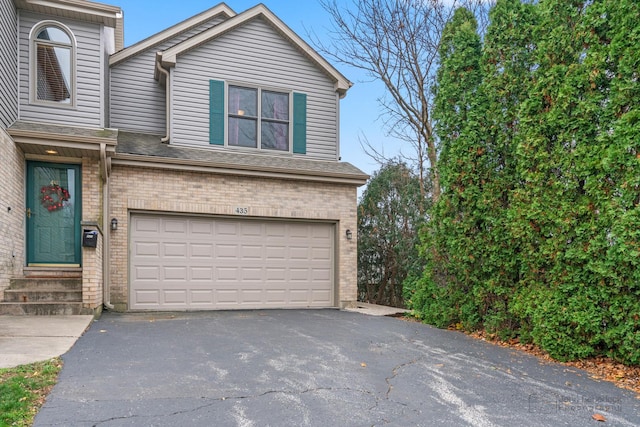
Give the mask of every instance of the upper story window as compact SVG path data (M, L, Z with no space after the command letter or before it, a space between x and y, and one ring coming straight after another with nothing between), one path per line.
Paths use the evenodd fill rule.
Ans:
M306 94L294 92L285 92L254 87L247 87L236 85L227 85L224 81L210 80L210 143L216 145L225 145L231 147L242 147L298 154L306 154Z
M228 145L284 151L289 152L289 130L290 126L289 119L289 94L253 88L248 88L236 86L229 86L228 95Z
M31 36L32 50L32 78L31 82L32 100L36 102L43 102L70 105L74 105L74 88L75 72L74 67L75 51L74 40L69 30L56 23L44 23L36 27Z

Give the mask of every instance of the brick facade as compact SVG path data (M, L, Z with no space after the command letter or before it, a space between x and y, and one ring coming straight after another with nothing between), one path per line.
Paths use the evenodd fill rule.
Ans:
M113 165L110 184L110 217L118 218L118 230L110 233L110 250L111 302L120 310L127 310L129 293L128 284L128 220L130 212L169 212L173 213L233 216L235 207L249 207L249 217L334 221L337 227L336 250L336 271L337 305L342 308L354 305L357 297L357 260L355 231L357 227L356 186L350 185L254 177L244 177L201 172L180 171ZM347 240L345 235L347 228L354 232L354 240Z
M25 175L25 161L24 156L6 133L4 129L0 128L0 181L2 185L2 198L0 198L0 248L0 301L3 297L3 292L9 285L9 278L21 275L25 259L24 247L25 221L24 185Z
M82 230L98 231L97 248L82 247L83 307L99 311L101 310L103 299L103 247L104 241L102 233L102 194L103 188L100 173L100 165L97 159L83 157L82 164Z

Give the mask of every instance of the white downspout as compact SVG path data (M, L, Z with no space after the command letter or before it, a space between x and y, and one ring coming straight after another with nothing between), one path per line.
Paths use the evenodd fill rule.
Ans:
M166 104L165 102L166 122L166 134L161 140L162 143L167 143L170 138L170 98L171 94L170 89L170 73L161 66L160 61L156 60L156 66L157 70L165 76Z
M106 154L106 144L101 142L100 147L101 173L103 182L103 199L102 203L103 209L102 215L103 219L102 223L103 239L103 305L109 309L114 309L114 307L110 302L110 222L108 218L109 212L109 185L110 167Z

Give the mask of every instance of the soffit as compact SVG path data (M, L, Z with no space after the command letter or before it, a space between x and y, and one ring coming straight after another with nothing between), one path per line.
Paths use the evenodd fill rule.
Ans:
M118 20L122 20L122 10L118 7L90 1L86 0L15 0L16 7L20 9L51 16L73 19L96 23L100 23L110 27L116 28Z
M114 153L117 142L118 131L114 129L98 129L61 126L31 122L17 121L7 129L8 133L25 154L35 156L49 156L53 159L57 156L70 158L87 157L98 158L100 154L100 146L104 143L107 153ZM47 154L47 150L56 150L56 155Z

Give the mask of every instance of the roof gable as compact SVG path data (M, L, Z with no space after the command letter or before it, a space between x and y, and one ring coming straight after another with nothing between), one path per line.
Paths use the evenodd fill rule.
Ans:
M170 27L114 54L110 56L109 65L111 66L115 65L129 58L175 37L179 34L197 26L216 17L223 17L227 19L236 16L236 13L228 6L224 3L221 3L201 13Z
M279 33L315 64L334 81L335 89L342 97L353 84L277 17L262 3L244 12L234 16L212 28L158 53L158 61L163 68L175 67L178 56L233 30L250 21L257 18L262 18Z

